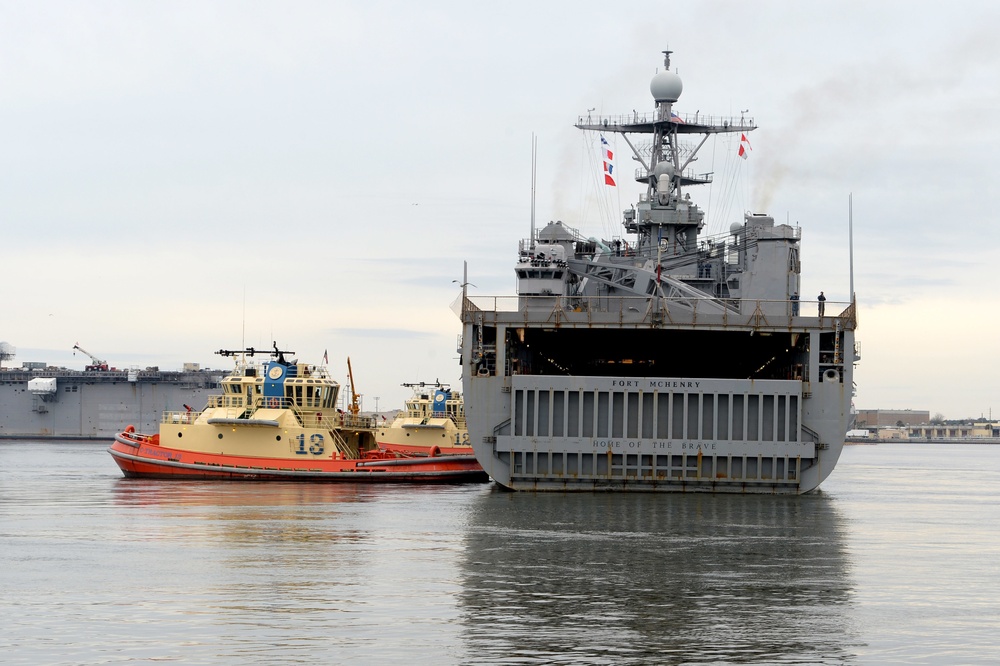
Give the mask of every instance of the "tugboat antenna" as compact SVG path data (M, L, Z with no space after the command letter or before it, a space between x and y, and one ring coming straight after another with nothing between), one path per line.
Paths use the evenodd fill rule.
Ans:
M259 350L252 347L248 347L242 350L231 350L221 349L213 353L226 357L230 357L244 354L251 357L258 355L269 354L278 358L283 358L284 354L295 355L295 351L285 350L279 350L275 341L273 343L274 351Z
M402 383L401 386L409 388L420 388L431 387L445 389L450 388L450 385L446 383L441 383L439 379L432 383L430 382L424 382Z

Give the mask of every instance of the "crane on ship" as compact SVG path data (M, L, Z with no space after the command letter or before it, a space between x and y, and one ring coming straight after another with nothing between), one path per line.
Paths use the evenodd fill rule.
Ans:
M109 369L108 363L104 360L100 359L77 344L73 346L75 356L76 350L80 351L91 359L92 363L85 366L85 371L108 371Z
M360 413L359 400L359 396L355 390L355 383L353 378L353 374L351 366L350 358L348 357L347 361L351 393L351 403L349 407L349 413L356 416Z

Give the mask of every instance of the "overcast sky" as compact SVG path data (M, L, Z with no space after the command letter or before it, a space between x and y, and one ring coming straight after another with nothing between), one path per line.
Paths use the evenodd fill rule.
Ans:
M648 85L668 47L685 86L678 112L754 117L751 159L732 167L733 145L723 138L707 143L697 170L717 173L714 186L688 190L708 212L710 230L726 229L750 209L802 226L803 297L849 301L848 196L853 193L856 292L860 311L857 407L923 409L954 418L1000 413L1000 298L997 293L1000 122L1000 3L988 1L632 2L555 1L537 2L12 2L0 2L0 338L18 349L13 366L29 360L80 368L88 359L71 353L75 342L114 365L178 369L185 360L220 369L232 367L215 349L278 344L315 363L328 349L332 373L344 380L348 355L367 409L400 407L408 392L399 383L439 380L461 385L456 349L461 324L449 308L467 260L475 294L513 294L517 240L529 236L532 133L538 137L537 220L559 219L595 237L619 234L618 215L595 185L593 138L572 127L578 115L653 110ZM610 203L616 212L629 206L639 187L623 181ZM620 172L633 170L620 145Z

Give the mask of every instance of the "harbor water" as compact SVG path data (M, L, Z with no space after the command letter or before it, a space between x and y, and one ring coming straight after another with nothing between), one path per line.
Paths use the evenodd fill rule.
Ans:
M189 663L526 664L989 664L1000 657L1000 446L949 444L850 446L820 492L803 497L506 493L489 485L409 486L125 480L106 451L107 443L0 441L0 661L7 664Z

